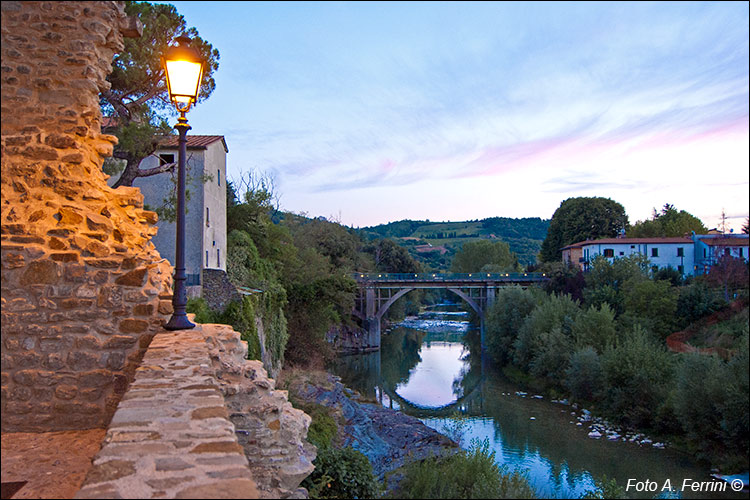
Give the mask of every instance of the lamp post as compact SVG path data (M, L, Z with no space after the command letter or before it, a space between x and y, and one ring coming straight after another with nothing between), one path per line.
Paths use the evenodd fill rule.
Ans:
M186 312L187 294L185 283L186 279L185 268L185 188L186 176L185 171L187 132L190 128L185 115L197 98L203 71L203 63L200 53L190 45L190 38L184 35L175 39L180 45L168 47L162 58L162 64L165 70L167 86L170 98L180 115L175 126L178 132L178 174L176 220L176 246L173 303L173 315L164 327L168 330L194 329L195 325L188 320Z

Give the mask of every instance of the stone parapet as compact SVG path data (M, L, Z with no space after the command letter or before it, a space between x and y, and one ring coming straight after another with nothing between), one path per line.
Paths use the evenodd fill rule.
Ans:
M244 360L248 347L231 328L223 325L198 325L195 329L171 332L163 331L156 335L135 374L135 378L119 404L108 429L102 449L94 459L93 466L76 498L276 498L305 497L307 492L298 488L301 481L311 472L314 453L304 441L310 420L306 414L291 407L285 391L276 391L259 362Z
M235 428L229 418L220 386L200 327L193 330L160 333L155 336L130 387L120 402L111 422L102 448L96 457L77 498L258 498L259 494L252 479L247 459L235 435Z

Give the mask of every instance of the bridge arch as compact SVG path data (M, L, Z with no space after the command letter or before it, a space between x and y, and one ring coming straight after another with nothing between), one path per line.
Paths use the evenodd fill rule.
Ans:
M544 273L450 273L414 274L408 273L358 273L353 276L358 283L359 293L353 314L363 320L363 326L368 331L365 350L380 349L380 321L385 313L399 298L416 289L446 289L457 295L468 304L479 315L483 349L484 345L484 310L494 301L496 288L515 284L525 286L542 282L548 279Z

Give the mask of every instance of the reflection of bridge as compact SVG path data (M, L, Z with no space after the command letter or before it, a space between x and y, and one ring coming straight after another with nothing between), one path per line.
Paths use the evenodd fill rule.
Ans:
M380 349L380 320L393 303L406 294L416 289L446 289L456 294L469 304L479 317L482 335L482 345L484 349L484 325L485 309L494 302L496 288L515 285L526 286L540 283L548 279L545 274L539 273L446 273L424 274L402 273L358 273L353 276L358 284L359 290L353 314L363 321L363 325L368 331L368 344L371 348Z
M391 403L397 403L400 411L419 418L432 417L449 417L453 415L457 412L472 415L481 414L483 410L481 379L472 389L469 393L461 396L455 401L439 407L430 407L418 405L405 399L396 392L395 388L386 388L382 382L379 386L380 393L377 396L381 405L385 406L383 396L387 397Z

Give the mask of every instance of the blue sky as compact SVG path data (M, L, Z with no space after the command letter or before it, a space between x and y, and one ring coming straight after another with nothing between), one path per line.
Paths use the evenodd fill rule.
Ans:
M229 148L228 176L235 179L251 169L275 175L283 209L339 219L344 225L367 226L400 219L463 220L496 216L549 218L564 199L576 196L606 196L623 204L632 222L650 217L653 208L668 202L701 218L710 227L716 226L723 208L737 231L748 214L748 100L748 3L575 3L443 2L435 3L171 2L193 27L222 53L213 96L190 112L191 134L224 134Z

